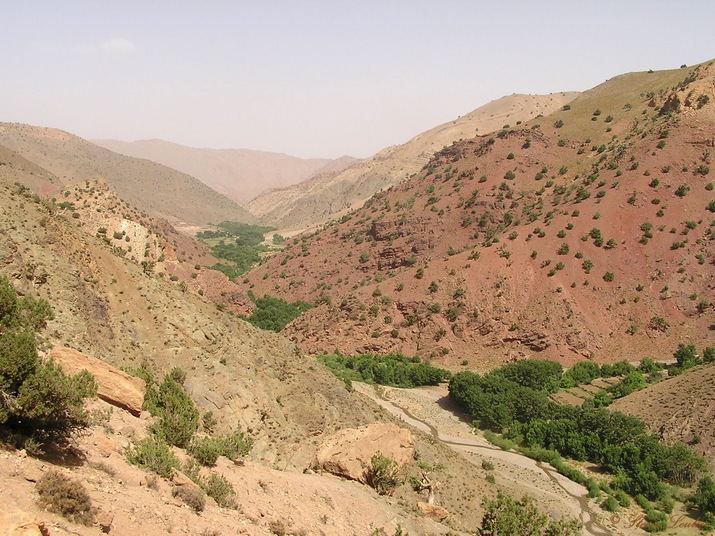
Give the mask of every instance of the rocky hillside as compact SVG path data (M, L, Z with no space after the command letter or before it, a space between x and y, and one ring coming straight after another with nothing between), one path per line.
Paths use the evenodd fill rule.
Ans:
M692 449L703 455L708 462L711 472L715 470L715 387L715 364L700 366L685 372L681 375L671 378L617 400L612 404L612 409L638 417L648 424L650 434L654 433L667 442L681 441L690 445Z
M710 62L694 68L620 75L570 101L553 114L517 124L512 121L498 133L461 140L438 152L416 176L373 196L365 205L328 224L315 233L295 239L285 251L248 274L247 285L253 292L322 303L289 325L284 332L306 351L402 351L454 365L538 356L567 363L586 358L602 361L670 356L679 342L707 343L714 321L715 285L713 263L715 196L712 168L715 123L715 69Z
M204 523L179 502L169 499L169 484L161 481L149 489L146 476L125 463L127 444L143 435L147 422L115 409L77 445L81 454L65 471L91 487L91 496L102 512L115 514L116 527L132 527L152 535L183 527L190 533L198 533L209 523L232 530L242 526L247 534L267 534L273 521L283 521L286 527L343 532L339 527L360 526L359 535L384 526L392 535L398 522L416 534L441 534L452 528L475 530L482 495L496 493L496 487L484 482L485 471L422 434L415 433L414 447L426 464L439 465L439 504L449 512L449 525L438 525L414 512L425 498L405 484L392 500L383 498L361 484L342 482L328 476L300 475L313 467L320 444L339 431L377 422L398 422L358 392L346 390L346 386L283 337L254 328L183 286L142 263L160 252L176 255L178 264L193 266L205 259L205 251L186 242L137 209L122 202L100 182L59 191L58 204L44 199L25 184L33 184L41 170L15 153L0 148L0 274L7 276L20 293L46 298L56 313L41 335L40 348L70 347L118 367L146 365L158 378L177 366L187 373L184 385L202 414L210 410L218 420L218 430L242 428L256 440L244 473L230 462L219 467L238 488L242 510L227 512L209 504ZM34 461L0 446L0 488L12 508L10 518L0 516L0 524L34 516L57 532L89 534L91 529L77 528L39 510L33 499L33 482L52 467L57 460ZM43 175L49 184L59 183L57 177ZM410 473L419 477L419 467L411 463ZM171 266L165 258L157 266Z
M81 138L59 130L13 123L0 123L0 145L12 150L58 178L60 184L66 185L99 179L104 179L123 200L140 209L175 222L202 224L210 222L235 221L252 223L256 220L239 205L208 187L193 177L147 160L126 157L97 146ZM51 187L46 193L52 193Z
M95 144L122 155L150 160L194 177L221 194L238 203L246 203L267 189L288 187L322 173L337 173L357 162L357 159L347 156L337 159L303 159L283 154L243 149L212 149L188 147L159 139L128 142L113 140L92 140Z
M288 188L273 190L264 193L246 205L247 209L265 224L283 228L304 228L325 221L361 204L376 192L407 179L425 165L435 152L457 140L470 138L477 134L494 131L506 123L514 125L553 111L574 99L578 93L556 93L542 96L512 95L492 102L456 120L439 126L419 135L402 145L387 148L372 157L357 163L339 173L328 173Z

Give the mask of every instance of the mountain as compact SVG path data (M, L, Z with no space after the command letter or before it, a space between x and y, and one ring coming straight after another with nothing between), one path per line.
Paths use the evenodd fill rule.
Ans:
M715 127L715 68L709 63L690 69L625 74L582 94L549 116L536 118L489 135L467 138L437 152L417 175L374 195L363 206L287 243L285 251L246 274L246 284L256 295L271 294L291 301L300 299L321 304L291 323L283 332L307 352L338 349L346 353L399 351L456 366L479 361L481 367L523 357L541 357L568 363L585 358L601 361L670 356L679 342L706 343L715 324L713 254L715 198L711 169Z
M477 109L466 115L420 134L404 144L387 148L339 173L329 173L287 188L267 191L246 205L247 209L265 224L283 228L304 228L336 216L362 203L376 192L407 179L425 165L435 152L457 140L493 131L508 123L516 125L542 114L548 114L574 99L578 93L569 92L541 96L523 95L514 95L501 98Z
M194 224L217 223L223 221L255 222L255 218L236 203L208 187L193 177L147 160L126 157L102 148L74 135L55 129L12 123L0 123L0 144L15 152L56 176L62 185L74 184L103 178L119 195L123 200L142 210L173 221Z
M238 203L246 203L267 189L286 187L301 182L319 174L339 172L359 160L346 156L336 159L303 159L283 154L242 149L217 149L195 148L172 143L162 140L155 139L130 142L114 140L92 140L96 145L126 156L150 160L194 177L221 194Z

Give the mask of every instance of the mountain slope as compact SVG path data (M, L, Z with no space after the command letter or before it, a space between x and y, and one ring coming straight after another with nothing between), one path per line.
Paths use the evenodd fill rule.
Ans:
M269 522L285 515L287 523L340 526L354 521L372 531L382 525L393 527L402 520L417 533L446 533L449 529L414 513L422 497L405 484L396 494L400 499L385 499L360 484L317 475L302 475L312 467L318 446L336 431L378 421L398 422L358 392L351 391L312 358L305 356L291 343L277 334L261 331L189 291L202 284L205 270L194 265L206 261L206 252L190 238L172 231L168 223L156 222L125 203L100 183L83 184L61 193L60 204L41 198L25 185L36 182L35 173L42 172L49 185L59 181L4 147L0 147L0 275L7 276L20 294L46 298L56 314L40 334L39 347L43 353L56 346L71 347L119 367L145 365L158 379L177 366L187 373L184 385L202 413L210 410L218 421L217 430L244 429L255 439L251 460L244 475L243 468L223 459L218 468L238 487L252 481L250 492L239 491L239 499L247 512L220 510L210 503L206 515L223 527L255 526L248 534L267 534ZM127 444L142 436L149 420L132 418L132 423L103 420L91 431L100 437L81 443L82 453L113 467L119 477L112 479L82 458L71 472L90 482L102 482L101 490L92 486L92 496L106 513L116 511L115 520L151 534L165 533L173 524L170 513L182 503L169 498L169 483L159 481L160 497L149 494L146 476L127 466L124 456ZM450 511L450 527L474 531L478 522L479 498L497 491L484 481L485 471L428 437L415 432L417 449L425 463L440 464L440 503ZM23 453L2 455L0 488L19 509L38 514L32 498L33 488L17 467L41 467ZM200 272L194 283L184 286L161 275L159 269L169 272L177 265L190 265ZM328 509L338 516L343 509L324 498L335 494L345 498L347 521L332 523L323 511ZM193 534L207 524L183 511L174 520ZM167 257L154 270L142 263L162 251ZM270 520L259 513L279 499L281 504L272 509ZM124 412L104 410L101 414L128 417ZM308 490L317 490L320 495L308 500ZM97 533L95 528L74 532L80 534ZM41 518L55 523L56 518L41 513ZM6 521L0 511L0 528ZM292 483L272 486L279 480ZM312 510L315 501L325 504ZM552 504L558 513L565 507ZM357 501L363 514L356 514Z
M417 176L372 197L365 205L310 235L296 239L283 253L250 272L247 281L253 292L322 303L286 327L286 333L306 351L399 351L456 365L476 358L487 363L536 355L565 362L589 358L606 361L671 355L679 341L706 342L712 325L715 296L713 252L715 197L710 170L715 128L715 68L704 64L693 69L619 76L579 96L557 113L490 135L457 142L439 152Z
M354 158L346 156L338 159L303 159L283 154L241 149L210 149L189 147L156 139L130 142L114 140L92 140L96 145L126 156L150 160L195 177L211 188L238 203L246 203L267 189L286 187L304 181L317 174L340 171L356 162Z
M264 223L283 228L300 228L324 221L341 213L353 206L358 206L376 192L404 180L419 170L436 151L456 140L472 137L476 134L496 130L508 122L512 125L553 111L574 99L578 93L558 93L544 96L518 95L507 96L487 104L456 120L439 126L419 135L402 145L387 148L373 156L354 165L340 173L323 176L284 189L265 192L245 206Z
M708 461L711 471L715 470L715 387L715 364L708 364L691 369L676 377L667 379L615 401L610 408L639 418L648 424L650 434L654 433L669 442L681 441L688 444Z
M105 180L124 200L145 211L170 220L201 224L210 222L235 221L252 223L256 220L241 207L190 176L149 161L126 157L97 146L81 138L59 130L13 123L0 123L0 144L15 152L58 177L62 184L66 185L100 178Z

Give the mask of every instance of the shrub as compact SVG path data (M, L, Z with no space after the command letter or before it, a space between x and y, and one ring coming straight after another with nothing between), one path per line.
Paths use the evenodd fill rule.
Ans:
M396 461L389 457L383 455L378 451L371 459L370 464L366 471L366 477L367 483L377 491L381 495L391 494L404 480L401 476Z
M93 378L86 370L69 377L51 360L41 363L36 350L35 333L45 326L47 320L54 317L48 302L27 296L20 298L7 278L3 276L0 280L0 393L0 423L12 430L31 437L35 445L50 441L66 441L71 435L89 426L89 417L83 406L83 399L96 393L96 384Z
M204 484L203 488L208 496L213 498L219 506L223 507L234 508L237 506L234 498L235 492L231 483L223 476L212 473Z
M631 504L630 498L628 496L623 490L620 489L615 491L614 497L617 500L621 507L626 508L630 508Z
M601 505L602 508L608 512L616 512L619 508L619 503L613 496L609 496Z
M151 429L170 445L175 445L182 448L188 445L194 433L198 430L199 418L199 413L193 401L180 384L169 375L167 375L159 388L157 405L152 413L159 416L159 422Z
M184 486L177 486L172 489L172 496L180 498L183 502L193 509L197 513L202 512L205 508L206 500L204 494L200 489Z
M165 478L170 478L172 474L173 469L179 467L179 462L167 444L160 439L152 435L138 442L129 449L126 456L128 461L132 464L140 467L145 470L153 472Z
M552 520L537 508L532 498L527 495L519 501L499 490L496 499L483 498L482 506L485 511L478 534L485 536L510 535L521 534L527 535L548 534L558 534L564 536L571 536L580 535L583 527L582 521L575 519L570 520L563 518L557 521Z
M71 479L55 470L50 470L36 483L36 491L39 497L38 502L39 506L51 512L61 515L70 521L88 526L94 522L94 511L92 507L90 497L80 482Z

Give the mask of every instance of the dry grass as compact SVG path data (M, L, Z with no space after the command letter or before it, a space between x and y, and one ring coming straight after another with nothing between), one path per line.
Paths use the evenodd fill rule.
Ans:
M48 472L37 482L36 489L39 496L38 504L49 511L60 515L73 522L89 526L93 523L95 514L88 494L81 483L53 470Z

